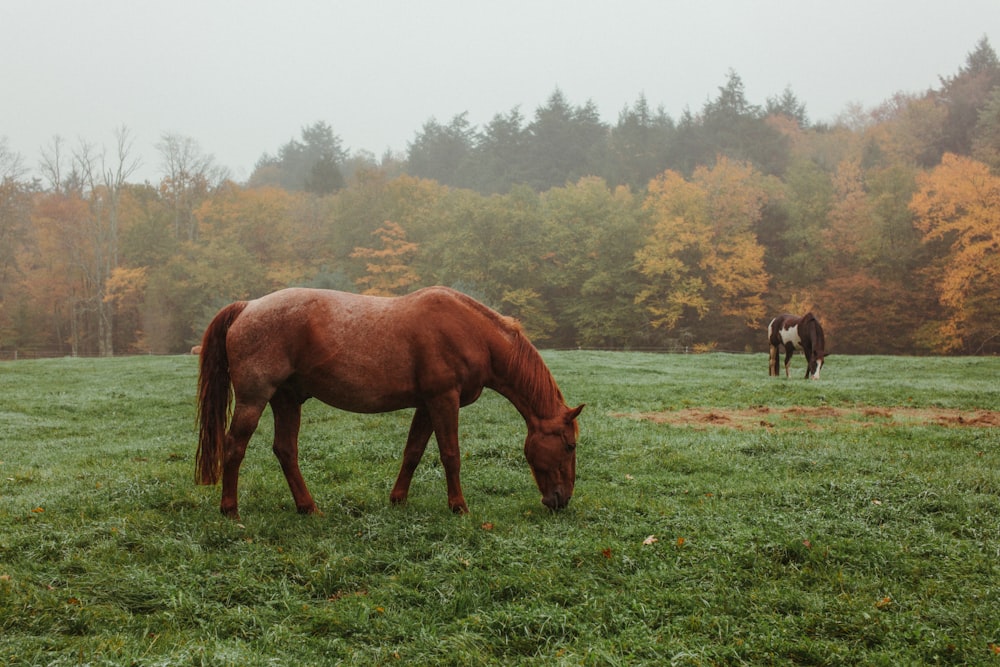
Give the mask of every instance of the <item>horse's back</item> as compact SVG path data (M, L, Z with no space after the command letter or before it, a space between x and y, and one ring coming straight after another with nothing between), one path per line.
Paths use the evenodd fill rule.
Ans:
M245 377L253 391L268 391L289 381L302 399L312 396L337 407L362 412L411 407L418 397L460 386L463 396L469 396L483 386L490 363L487 340L491 334L490 318L497 316L473 300L445 287L426 288L403 297L381 297L307 288L288 288L251 301L230 331L229 348L233 365L243 364L233 374Z

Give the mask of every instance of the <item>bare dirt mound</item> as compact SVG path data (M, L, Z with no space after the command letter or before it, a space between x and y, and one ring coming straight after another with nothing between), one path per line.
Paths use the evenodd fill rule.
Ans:
M824 428L835 422L842 425L852 424L860 427L883 426L910 426L933 425L953 427L1000 427L1000 411L983 410L967 411L947 409L863 406L850 408L820 407L803 407L773 408L761 406L743 409L703 408L689 408L673 411L638 413L617 413L612 416L651 421L655 423L703 428L721 427L742 430L761 428Z

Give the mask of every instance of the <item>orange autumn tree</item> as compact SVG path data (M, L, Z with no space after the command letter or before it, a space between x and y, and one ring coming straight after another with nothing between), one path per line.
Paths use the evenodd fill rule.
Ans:
M383 248L355 248L349 257L366 260L366 275L356 278L355 283L363 289L363 294L386 296L406 294L413 285L419 282L419 276L412 267L411 263L419 248L418 244L408 241L405 230L398 223L387 221L372 234L380 239Z
M917 177L919 189L909 203L915 218L915 225L923 235L923 242L939 252L939 259L929 270L932 276L931 284L948 316L932 325L927 334L940 352L960 351L979 352L1000 337L1000 177L993 175L986 164L952 154L944 154L940 166Z
M645 208L652 220L652 232L636 255L639 270L647 280L636 299L651 314L653 326L669 330L689 329L697 332L698 343L716 342L729 331L757 325L764 314L763 297L769 278L764 266L764 250L753 231L767 198L763 177L750 165L720 157L713 169L698 167L688 182L679 173L668 171L650 183ZM710 314L713 321L706 326L701 322Z

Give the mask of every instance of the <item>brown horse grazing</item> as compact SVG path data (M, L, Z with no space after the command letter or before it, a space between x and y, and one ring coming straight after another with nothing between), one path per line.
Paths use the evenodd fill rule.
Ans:
M302 404L312 396L336 408L361 413L375 413L415 407L400 470L389 499L393 504L405 502L413 475L433 431L446 477L449 508L458 513L469 511L460 486L459 408L476 401L485 386L505 396L524 417L528 430L524 451L545 505L555 510L567 506L574 491L578 416L584 406L568 408L551 373L516 321L502 316L469 297L448 288L434 286L403 297L375 297L325 290L294 288L226 306L216 315L204 334L200 359L198 406L200 430L196 462L196 482L213 485L222 476L221 512L238 517L237 491L239 470L250 438L267 403L272 407L275 433L273 451L279 461L299 512L311 513L317 510L298 467L298 436ZM235 398L228 429L229 405Z
M825 342L823 330L818 321L811 312L801 317L783 313L775 318L768 324L768 336L770 349L769 376L779 376L779 357L781 348L785 349L786 354L784 362L786 377L790 377L789 364L795 349L801 349L807 361L806 379L819 379L824 360L829 355L825 350Z

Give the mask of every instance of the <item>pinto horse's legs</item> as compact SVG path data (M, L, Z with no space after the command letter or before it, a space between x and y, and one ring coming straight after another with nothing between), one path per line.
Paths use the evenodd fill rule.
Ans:
M270 401L274 417L275 435L272 449L280 464L299 513L308 514L317 513L317 507L304 482L298 463L298 445L297 441L301 419L301 403L294 395L279 389Z
M779 376L779 348L772 344L769 347L769 376Z
M461 461L458 438L458 425L460 402L458 391L437 398L428 403L428 409L439 449L440 458L445 472L449 507L455 513L468 513L468 508L462 492L460 481L460 465Z
M786 353L784 362L784 366L786 373L786 378L790 378L790 361L793 355L794 351L794 346L791 344L786 344Z
M239 469L245 454L247 445L257 426L264 404L253 404L241 402L237 399L234 409L231 424L224 443L222 470L222 495L220 507L223 514L232 518L239 518L237 492L238 485Z
M433 430L429 414L425 407L419 407L415 412L410 428L403 454L403 458L400 470L390 496L390 502L395 505L405 502L413 475L423 455Z

